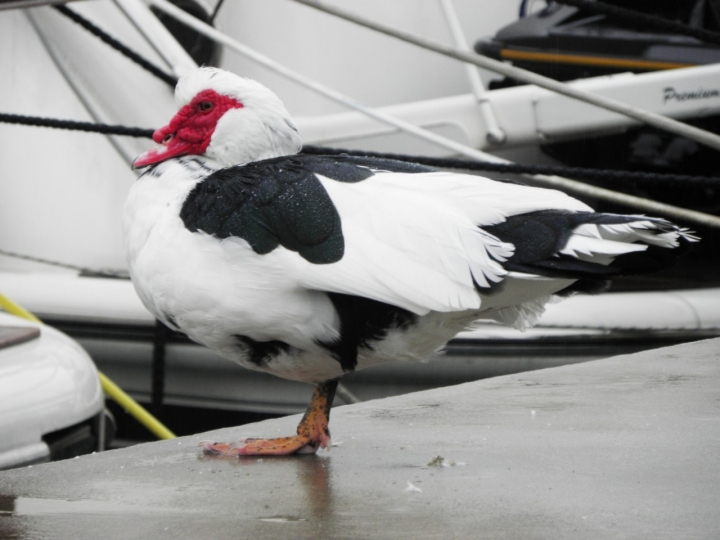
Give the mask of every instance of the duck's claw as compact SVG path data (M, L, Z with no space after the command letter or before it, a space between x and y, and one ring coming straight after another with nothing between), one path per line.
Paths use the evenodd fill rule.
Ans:
M202 448L203 454L208 455L216 455L235 456L239 454L237 445L233 443L219 443L211 441L201 441L197 445Z

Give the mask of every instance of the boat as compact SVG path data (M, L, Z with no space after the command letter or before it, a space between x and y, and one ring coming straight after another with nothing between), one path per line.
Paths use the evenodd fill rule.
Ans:
M310 387L243 370L160 326L141 305L126 275L120 235L120 214L127 190L136 177L128 163L149 146L145 139L3 125L0 129L0 156L4 177L15 181L0 184L0 290L82 345L100 368L181 435L304 409ZM174 2L201 19L290 66L323 81L315 86L331 87L369 105L377 115L420 126L432 137L421 138L359 110L347 111L280 71L271 71L258 55L239 55L176 22L166 11L138 0L69 3L69 8L175 77L199 63L213 63L258 80L275 89L289 107L308 145L437 157L456 156L458 146L504 158L522 157L548 165L562 162L545 150L552 145L570 144L582 134L586 139L634 129L635 121L527 85L470 92L471 83L462 66L290 2L280 18L273 3L226 3L215 14L196 2ZM348 376L340 400L370 399L501 374L587 360L720 334L719 284L715 272L694 273L680 267L690 277L678 286L697 290L658 292L678 288L677 276L662 275L651 282L625 282L618 291L601 297L575 298L550 308L537 329L522 334L487 323L451 342L441 363L422 366L397 363ZM105 45L56 8L49 6L32 7L20 0L11 4L28 9L0 11L0 61L13 84L0 85L0 97L18 114L151 128L162 125L175 112L171 86ZM623 95L641 105L647 92L662 90L671 79L693 88L718 78L717 63L665 72L609 74L573 82L572 86L606 95ZM451 40L452 17L445 2L426 2L414 13L376 0L355 8L359 11L440 39ZM455 1L466 35L488 35L513 22L517 6L498 1L478 14L477 2ZM678 117L720 115L720 95L704 97L700 106L688 99L650 107ZM130 422L122 407L109 404L118 424L118 439L142 439L150 435ZM707 249L713 251L716 240L703 228ZM483 71L484 87L496 76ZM435 145L432 136L450 143ZM493 137L493 125L503 130Z

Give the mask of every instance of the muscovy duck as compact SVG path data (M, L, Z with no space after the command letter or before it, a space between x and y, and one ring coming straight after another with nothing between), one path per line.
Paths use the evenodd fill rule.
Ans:
M201 68L180 79L175 92L180 111L152 137L159 146L138 157L133 166L145 169L129 193L123 220L127 260L136 291L147 308L163 323L247 368L317 385L296 436L229 443L204 443L205 452L232 455L256 455L313 452L330 445L329 413L338 381L346 372L393 360L420 360L429 357L460 331L482 318L522 327L533 323L552 296L600 289L611 277L653 271L669 265L697 237L665 220L635 215L598 214L585 204L560 192L469 175L446 172L410 163L346 155L322 156L300 154L301 138L281 100L263 85L216 68Z

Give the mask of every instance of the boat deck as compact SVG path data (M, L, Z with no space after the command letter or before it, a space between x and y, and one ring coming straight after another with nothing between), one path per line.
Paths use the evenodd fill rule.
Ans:
M323 456L229 459L201 457L195 445L201 439L230 440L246 436L271 436L293 432L297 416L98 454L70 460L0 473L0 538L111 539L129 538L218 539L259 538L441 538L551 538L712 538L720 528L720 338L635 354L496 378L334 409L331 427L336 447Z

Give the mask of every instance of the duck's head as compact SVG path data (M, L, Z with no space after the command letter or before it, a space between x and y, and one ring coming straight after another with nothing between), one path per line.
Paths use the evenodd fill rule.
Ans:
M181 78L176 87L175 96L179 109L168 125L155 131L152 138L159 145L136 158L132 167L139 168L157 164L168 159L186 155L197 155L215 160L221 166L231 166L296 153L301 149L302 145L299 135L289 114L280 99L271 91L259 83L216 68L203 67Z

